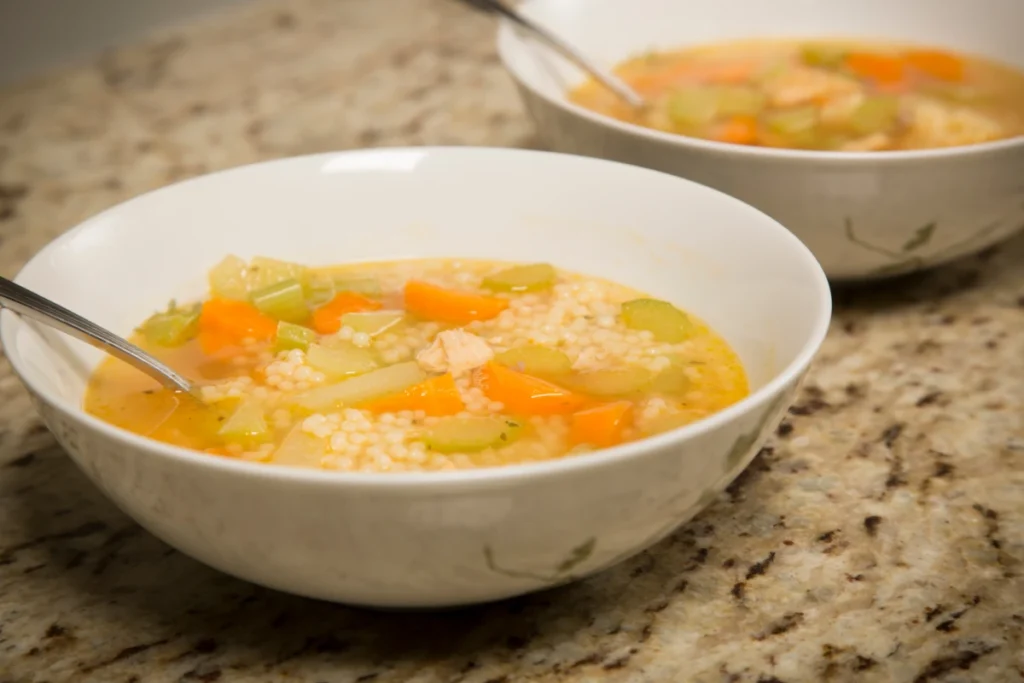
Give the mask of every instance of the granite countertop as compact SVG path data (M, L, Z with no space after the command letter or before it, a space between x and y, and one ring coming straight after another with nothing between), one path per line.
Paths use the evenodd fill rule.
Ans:
M0 371L0 683L216 681L330 683L546 683L560 681L755 683L809 681L1024 682L1024 236L972 259L920 276L836 294L836 320L799 403L751 467L713 506L654 549L583 583L496 605L435 614L381 614L305 600L249 585L204 567L143 532L94 489L47 435L5 361ZM534 146L531 129L493 52L491 22L448 0L274 0L240 9L0 93L0 272L11 276L38 247L92 213L136 194L202 172L278 156L364 146L429 143Z

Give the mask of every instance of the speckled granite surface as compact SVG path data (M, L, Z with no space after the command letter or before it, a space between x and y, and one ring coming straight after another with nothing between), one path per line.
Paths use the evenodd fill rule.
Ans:
M779 432L743 477L713 507L651 551L582 584L498 605L442 614L375 614L304 600L253 587L205 568L148 536L102 497L51 442L5 363L0 374L0 683L296 681L303 683L546 683L560 681L755 683L813 681L1024 681L1024 237L987 254L932 273L868 289L837 293L837 319L804 394ZM245 9L0 94L0 271L9 276L42 244L89 214L138 193L201 172L275 156L360 146L427 143L531 146L530 128L491 49L492 25L446 0L281 0Z

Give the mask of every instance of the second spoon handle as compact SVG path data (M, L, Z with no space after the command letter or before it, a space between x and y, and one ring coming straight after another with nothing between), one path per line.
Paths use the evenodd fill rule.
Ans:
M534 34L580 68L588 73L626 102L635 108L644 106L644 100L624 82L613 74L595 65L585 56L543 27L528 19L499 0L466 0L479 8L497 13Z
M0 276L0 304L5 308L76 338L122 360L150 376L168 388L198 395L194 385L187 379L135 345L52 301Z

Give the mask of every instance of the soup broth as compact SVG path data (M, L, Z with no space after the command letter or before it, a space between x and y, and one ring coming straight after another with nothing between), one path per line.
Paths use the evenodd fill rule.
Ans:
M779 41L732 42L643 55L620 64L615 71L650 103L643 111L634 110L592 79L570 93L572 102L607 116L657 130L726 143L790 149L841 151L913 150L975 144L1024 135L1024 72L983 58L931 47L845 41Z
M701 321L670 304L609 281L562 271L546 264L515 264L468 260L414 260L314 269L273 260L227 258L210 273L210 298L193 306L172 304L140 325L132 340L202 385L202 403L168 390L119 361L108 358L94 373L84 402L89 413L138 434L220 457L337 470L377 472L459 469L546 460L612 446L685 425L727 407L748 394L747 378L737 357L724 340Z

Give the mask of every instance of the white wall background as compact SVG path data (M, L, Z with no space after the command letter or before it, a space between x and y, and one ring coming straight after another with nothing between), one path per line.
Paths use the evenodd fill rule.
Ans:
M155 30L171 25L184 23L202 14L248 0L0 0L0 85L8 84L65 64L89 58L112 46L134 41Z

